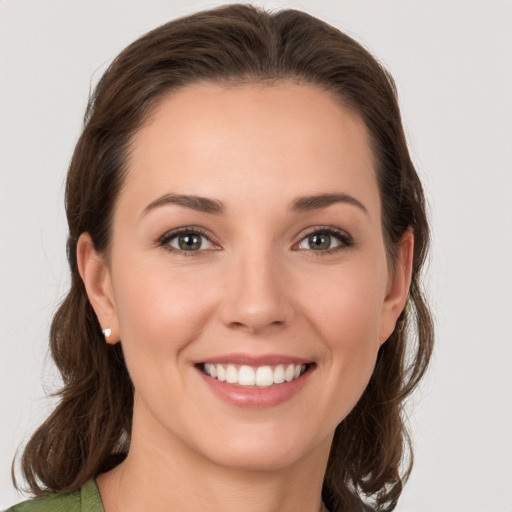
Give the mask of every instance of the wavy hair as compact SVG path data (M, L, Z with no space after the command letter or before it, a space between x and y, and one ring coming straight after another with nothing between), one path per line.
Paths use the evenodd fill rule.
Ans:
M66 183L66 208L69 231L67 253L71 274L71 288L53 318L50 334L51 354L63 378L59 404L27 443L21 459L21 470L31 492L37 496L78 489L88 480L116 466L126 455L129 446L133 405L133 387L126 368L120 344L106 344L78 272L76 256L77 239L84 231L90 234L97 252L108 252L113 211L123 181L131 139L166 94L186 85L207 81L223 85L286 81L316 86L335 95L344 106L359 114L369 131L382 205L382 226L389 262L394 263L398 241L407 228L413 230L415 238L412 279L408 302L389 340L381 346L372 378L357 405L336 429L323 486L323 499L331 511L393 510L412 467L412 452L403 413L404 400L413 391L427 369L433 346L433 325L420 280L430 240L423 188L408 152L393 79L377 60L357 42L332 26L299 10L269 11L248 5L235 4L193 14L164 24L133 42L111 63L91 95L85 115L83 129L72 156Z

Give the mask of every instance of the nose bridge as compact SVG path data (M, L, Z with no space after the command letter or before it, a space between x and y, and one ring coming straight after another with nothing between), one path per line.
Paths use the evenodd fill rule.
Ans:
M227 284L228 291L225 299L223 315L225 323L232 326L244 327L251 332L260 331L271 326L275 327L286 324L291 319L292 309L286 287L286 277L278 256L270 244L258 244L252 243L236 254L231 262L229 272Z

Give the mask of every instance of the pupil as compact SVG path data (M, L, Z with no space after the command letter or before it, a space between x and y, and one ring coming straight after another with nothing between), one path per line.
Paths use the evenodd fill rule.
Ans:
M329 249L331 240L331 235L323 233L325 234L315 234L311 235L308 239L310 247L316 250L325 249Z
M201 245L201 240L200 236L192 234L188 234L184 235L179 235L179 243L180 249L188 251L194 250L198 250Z

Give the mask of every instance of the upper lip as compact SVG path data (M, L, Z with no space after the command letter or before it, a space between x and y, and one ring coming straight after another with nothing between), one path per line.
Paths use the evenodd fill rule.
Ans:
M313 362L312 360L288 355L278 354L257 355L253 355L238 353L232 353L206 358L196 363L197 364L209 363L210 364L229 364L255 366L263 366L267 365L272 366L282 364L309 364Z

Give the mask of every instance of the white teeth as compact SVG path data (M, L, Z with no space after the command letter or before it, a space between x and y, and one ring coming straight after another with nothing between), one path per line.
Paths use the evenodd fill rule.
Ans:
M256 385L262 387L267 387L273 385L273 377L274 377L272 368L269 366L262 366L257 369L256 374Z
M208 375L213 376L211 377L216 377L216 370L215 365L211 364L205 363L204 368L204 372Z
M274 378L273 380L275 384L279 384L284 382L285 380L285 374L283 365L279 365L275 368L274 373Z
M224 367L220 365L216 365L216 367L217 379L222 382L225 381L226 381L226 373Z
M293 381L295 370L295 366L291 364L286 368L286 369L284 373L285 380L289 383L292 379Z
M251 386L255 386L256 378L254 370L249 366L241 366L239 370L238 378L238 382L240 385Z
M238 372L235 366L233 365L228 365L226 371L226 381L229 383L237 383L238 379Z
M257 367L252 367L247 365L243 365L238 368L232 364L225 365L205 363L203 367L204 373L223 382L245 386L269 387L273 385L291 381L300 377L306 369L306 365L299 365L289 364L286 368L283 364L278 365L274 368L268 365Z

